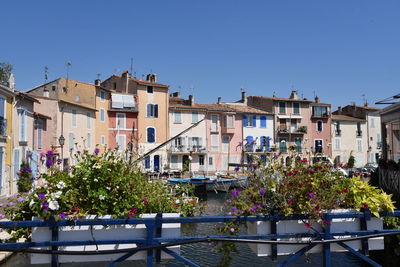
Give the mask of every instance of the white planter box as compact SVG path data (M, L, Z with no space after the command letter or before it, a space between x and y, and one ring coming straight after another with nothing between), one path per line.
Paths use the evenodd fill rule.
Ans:
M311 229L305 227L303 221L298 220L277 221L277 234L312 233L316 233ZM359 218L350 218L346 219L336 218L331 221L331 232L344 232L361 231ZM271 234L271 222L267 221L260 221L256 222L247 222L248 232L251 235L266 235ZM268 256L272 255L271 250L271 245L261 244L249 244L250 247L257 256ZM277 245L277 251L278 255L290 255L295 253L306 245ZM384 249L384 237L368 238L369 250L380 250ZM383 230L383 222L381 218L372 217L367 223L367 230ZM360 240L344 243L357 251L362 248ZM348 251L339 245L334 243L330 245L331 251L338 252ZM309 253L319 253L323 251L322 245L318 245L309 250ZM322 233L324 228L318 223L313 223L312 228ZM329 211L332 213L337 213L354 212L354 210L338 210ZM276 240L287 241L299 241L295 238L284 238ZM301 241L309 241L311 238L301 238ZM342 236L336 238L347 238L352 236Z
M114 240L119 239L124 240L132 238L146 238L146 226L143 224L135 225L118 225L105 227L101 226L93 226L93 238L90 230L90 226L76 226L60 227L58 241L83 241L96 239L94 240ZM97 255L84 256L82 255L59 255L59 263L85 262L108 261L114 261L125 254L121 253L119 254ZM45 227L32 228L32 242L38 242L51 241L51 232L49 228ZM161 237L171 238L180 236L180 223L163 224ZM62 251L96 251L96 245L86 245L84 246L70 246L58 247ZM31 264L43 264L51 262L51 255L41 254L31 254ZM115 250L120 249L135 248L136 244L112 244L110 245L98 245L98 250ZM147 251L139 251L126 260L142 260L147 258ZM179 213L164 213L162 217L179 217ZM180 254L180 246L173 246L168 249ZM173 257L166 253L161 252L161 259L170 259ZM145 214L141 217L146 218L155 217L157 214ZM95 216L87 216L86 219L93 219ZM110 216L102 216L103 219L110 218ZM48 246L41 249L50 249Z

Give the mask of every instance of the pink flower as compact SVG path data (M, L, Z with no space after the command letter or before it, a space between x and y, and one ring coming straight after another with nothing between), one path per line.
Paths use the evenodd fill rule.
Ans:
M294 202L292 201L294 200L291 199L287 200L288 205L289 204L292 204Z
M235 232L235 229L234 228L230 228L230 232L233 232L231 233Z

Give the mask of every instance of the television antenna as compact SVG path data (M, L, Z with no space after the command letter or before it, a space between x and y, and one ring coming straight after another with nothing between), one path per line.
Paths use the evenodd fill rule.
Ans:
M46 65L44 68L44 72L45 76L44 74L45 83L47 83L48 79L48 68Z

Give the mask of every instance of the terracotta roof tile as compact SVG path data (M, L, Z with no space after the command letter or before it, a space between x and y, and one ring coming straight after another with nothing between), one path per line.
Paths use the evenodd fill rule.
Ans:
M295 99L285 98L273 97L257 96L248 96L251 98L258 98L272 100L278 101L282 101L299 102L303 102L310 103L313 101L306 99Z
M334 115L334 113L331 117L332 120L350 121L361 122L365 122L365 120L361 119L346 115Z

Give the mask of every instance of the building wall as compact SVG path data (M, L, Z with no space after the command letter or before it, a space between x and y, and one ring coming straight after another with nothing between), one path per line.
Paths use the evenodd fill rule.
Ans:
M95 139L95 144L99 146L97 147L101 150L104 150L105 146L110 144L109 143L109 130L108 123L109 119L108 117L109 115L107 111L109 108L109 106L111 95L109 91L96 87L96 101L95 124L96 131L95 132L96 136ZM100 110L103 109L104 111L104 121L101 121ZM101 100L101 95L100 97L101 92L104 92L105 96L105 101ZM102 143L102 135L104 138L104 143Z
M380 158L382 154L382 141L381 124L381 120L379 114L375 113L368 113L367 115L368 129L368 139L367 137L368 148L367 161L373 163L377 163L377 158Z
M2 167L1 165L2 171L1 188L0 195L8 195L12 193L12 154L12 141L11 141L13 130L13 110L12 106L13 102L13 98L7 94L2 94L0 90L0 97L4 98L5 102L5 110L4 114L7 121L6 124L6 130L5 135L0 137L0 146L3 150Z
M368 162L367 157L368 144L367 143L367 126L365 122L362 122L361 125L362 137L356 137L357 126L357 122L353 121L340 121L341 136L333 135L332 142L333 149L332 154L333 159L337 162L347 163L350 155L354 156L356 161L355 163L355 167L362 167ZM360 152L358 149L358 140L360 140L362 145ZM336 140L340 140L340 148L338 149L336 144ZM333 121L332 129L336 128L335 127L335 121Z
M133 112L115 111L108 111L108 148L115 149L117 148L117 135L121 135L125 136L125 149L128 148L128 143L131 142L134 144L134 148L137 149L137 127L138 123L137 118L137 113ZM125 127L117 128L117 113L125 114Z
M51 149L52 146L58 146L58 138L60 133L61 133L60 129L57 129L57 124L59 117L58 101L54 99L42 98L38 98L40 104L35 103L34 107L34 111L47 116L51 118L46 121L45 125L46 129L43 133L42 144L42 149L37 149L37 139L35 141L35 149L39 152L45 152ZM35 131L35 138L37 138L37 130ZM64 133L64 137L67 138L67 137Z
M331 138L332 132L331 121L330 117L326 117L328 118L311 118L310 121L310 125L309 130L310 132L311 144L314 144L315 147L315 140L323 140L323 154L329 156L333 155L332 154L332 145ZM322 131L318 131L317 128L318 121L322 121L323 123Z
M243 141L242 126L242 115L237 113L235 114L234 123L234 131L232 131L233 134L222 133L222 120L227 114L231 114L233 113L213 112L207 112L207 123L206 127L208 139L207 143L208 145L208 151L207 170L210 172L227 172L228 168L227 163L240 163L242 160L242 147L238 145ZM218 115L218 132L211 132L211 115ZM229 143L228 152L223 152L222 143L222 136L229 136ZM213 135L217 135L218 145L217 151L213 151L212 141ZM212 165L210 165L210 158L212 158Z

